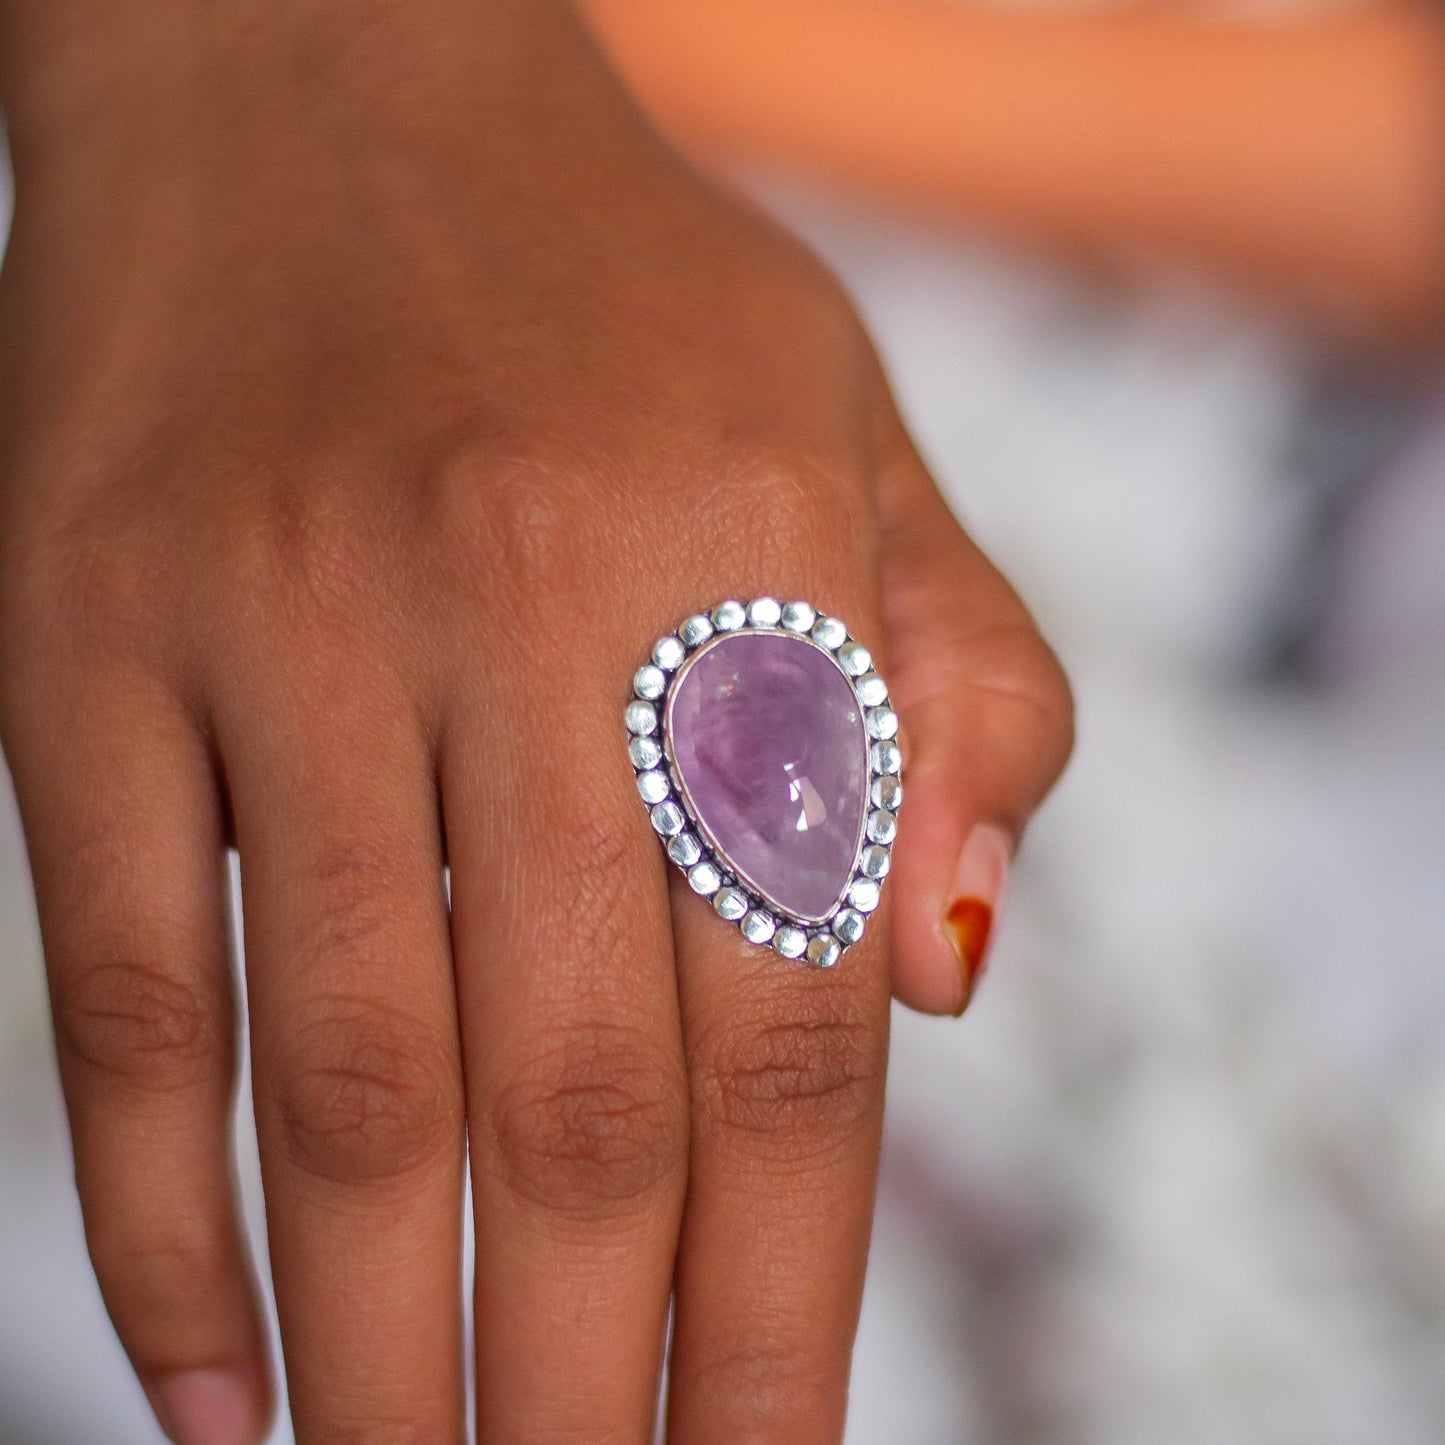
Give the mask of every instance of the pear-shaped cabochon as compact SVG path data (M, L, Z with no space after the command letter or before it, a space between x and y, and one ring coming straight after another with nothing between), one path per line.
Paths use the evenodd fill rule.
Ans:
M867 808L867 735L855 690L830 655L812 643L792 634L748 631L725 635L694 654L672 688L664 721L664 738L675 772L698 823L725 867L775 908L803 922L821 922L839 902L855 867Z

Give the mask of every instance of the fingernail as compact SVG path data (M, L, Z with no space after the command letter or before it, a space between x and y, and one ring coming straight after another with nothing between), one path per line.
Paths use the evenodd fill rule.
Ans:
M1004 902L1011 851L1009 836L993 824L979 824L970 832L960 855L944 920L944 930L958 958L962 989L957 1013L961 1014L970 1002L984 974Z
M198 1369L169 1375L154 1382L151 1393L159 1420L175 1445L256 1445L259 1431L258 1408L249 1379L241 1374L221 1369Z

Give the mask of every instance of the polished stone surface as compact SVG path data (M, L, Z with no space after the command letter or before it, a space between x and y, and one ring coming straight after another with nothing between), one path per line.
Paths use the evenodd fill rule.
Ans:
M829 656L804 639L785 634L745 632L722 637L691 660L670 698L667 726L668 751L696 815L739 877L785 913L804 920L820 920L838 903L850 879L867 808L867 741L862 713L852 687Z

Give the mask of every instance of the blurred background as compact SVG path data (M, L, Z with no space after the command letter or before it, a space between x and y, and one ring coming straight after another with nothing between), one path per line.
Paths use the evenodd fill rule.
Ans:
M856 1360L851 1445L1439 1445L1445 1433L1445 369L1438 360L1445 275L1445 13L1384 0L1213 11L1165 4L1044 10L891 0L596 0L598 32L664 126L813 243L836 268L870 322L918 440L964 520L1027 597L1077 684L1080 744L1072 768L1026 840L989 978L961 1022L897 1015L880 1212ZM138 1445L159 1439L108 1326L84 1256L22 844L9 792L0 788L0 1445ZM242 1174L258 1249L264 1249L254 1144L242 1105Z

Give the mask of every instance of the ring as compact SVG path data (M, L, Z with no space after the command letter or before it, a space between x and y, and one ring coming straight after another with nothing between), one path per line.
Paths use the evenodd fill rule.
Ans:
M689 617L672 633L659 639L635 676L625 718L637 788L670 858L721 918L738 926L748 941L825 968L837 964L844 950L861 939L890 866L902 793L898 719L868 650L852 638L840 619L820 613L807 602L762 597L745 604L732 599Z

